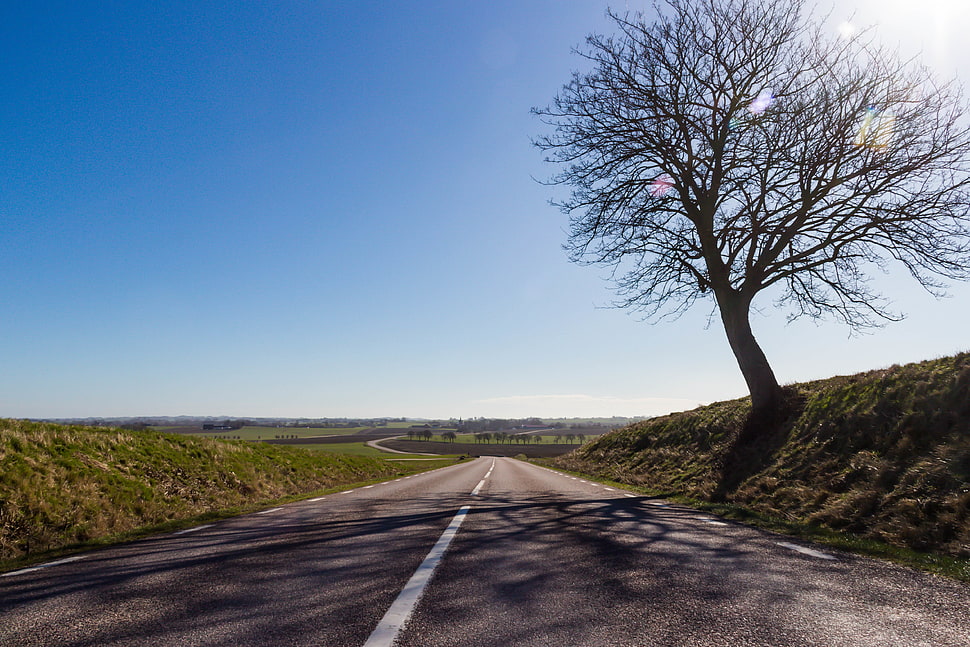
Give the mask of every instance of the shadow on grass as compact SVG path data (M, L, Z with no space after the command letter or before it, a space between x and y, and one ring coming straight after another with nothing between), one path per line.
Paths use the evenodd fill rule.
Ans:
M793 422L798 418L805 403L804 397L794 389L785 388L781 404L777 409L765 412L752 411L720 460L718 484L711 497L713 502L725 502L729 494L735 491L745 480L767 468L774 460L778 452L786 443L791 432Z

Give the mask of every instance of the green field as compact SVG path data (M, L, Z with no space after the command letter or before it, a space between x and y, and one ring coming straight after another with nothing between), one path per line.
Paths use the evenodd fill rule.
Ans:
M338 443L304 444L299 445L300 448L317 451L360 456L366 456L391 460L395 459L418 458L430 458L432 457L420 454L399 454L381 451L369 446L362 442L356 443ZM444 458L455 458L457 455L440 455Z
M322 428L266 427L249 426L236 430L217 431L211 430L198 433L204 437L246 440L252 441L291 437L302 438L321 436L339 436L356 434L367 427L339 428Z

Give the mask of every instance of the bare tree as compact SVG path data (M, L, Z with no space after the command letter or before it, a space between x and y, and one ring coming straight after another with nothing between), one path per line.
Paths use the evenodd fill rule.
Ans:
M937 82L928 70L874 44L869 31L842 38L831 35L805 9L804 0L666 0L651 23L641 15L610 15L619 30L615 36L589 36L584 56L593 71L575 73L550 107L533 111L555 130L534 143L563 168L551 183L572 186L571 195L557 205L571 217L567 247L574 262L611 266L621 306L637 310L653 321L680 315L699 300L712 299L752 398L753 414L777 412L782 396L776 377L752 332L748 318L755 297L765 291L793 318L833 315L856 331L899 318L869 283L872 272L900 265L935 295L943 289L942 279L968 278L968 110L957 85Z

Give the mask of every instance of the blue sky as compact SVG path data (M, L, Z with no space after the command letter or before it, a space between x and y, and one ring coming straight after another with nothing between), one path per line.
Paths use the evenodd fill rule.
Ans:
M746 394L720 325L703 305L676 322L650 325L609 306L613 297L603 270L571 265L564 254L566 218L547 203L557 190L534 181L553 172L529 141L544 129L528 110L548 103L582 60L569 52L590 32L608 30L604 1L531 0L523 2L221 2L4 3L0 11L0 355L0 417L41 417L153 415L472 417L652 415ZM766 300L753 325L780 379L787 383L967 351L970 288L958 284L944 302L927 296L901 272L879 279L909 319L859 338L837 324L791 323ZM923 49L925 60L945 73L967 77L970 16L958 3L927 0L916 9L902 2L859 3L854 21L878 24L885 40ZM837 3L831 20L849 19L855 4ZM615 8L643 8L645 2L617 2Z

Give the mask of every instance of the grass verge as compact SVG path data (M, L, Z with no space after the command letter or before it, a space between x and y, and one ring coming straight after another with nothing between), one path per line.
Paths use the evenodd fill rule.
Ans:
M809 523L789 520L767 515L738 504L718 503L696 499L674 492L668 492L621 482L596 476L583 471L565 469L554 464L554 459L527 459L538 465L621 489L642 494L648 497L660 498L701 511L750 526L827 546L847 552L894 562L901 565L922 570L961 581L970 583L970 559L919 551L902 547Z
M729 514L773 524L785 532L828 543L833 542L914 565L951 563L944 569L963 580L970 551L970 353L785 387L785 414L771 424L751 425L749 398L717 403L640 422L607 434L553 461L551 465L653 492L676 493L699 506L715 506Z
M390 462L374 457L327 453L260 443L220 440L150 431L132 431L0 419L0 570L8 570L78 549L122 541L252 511L277 504L432 469L455 462Z

